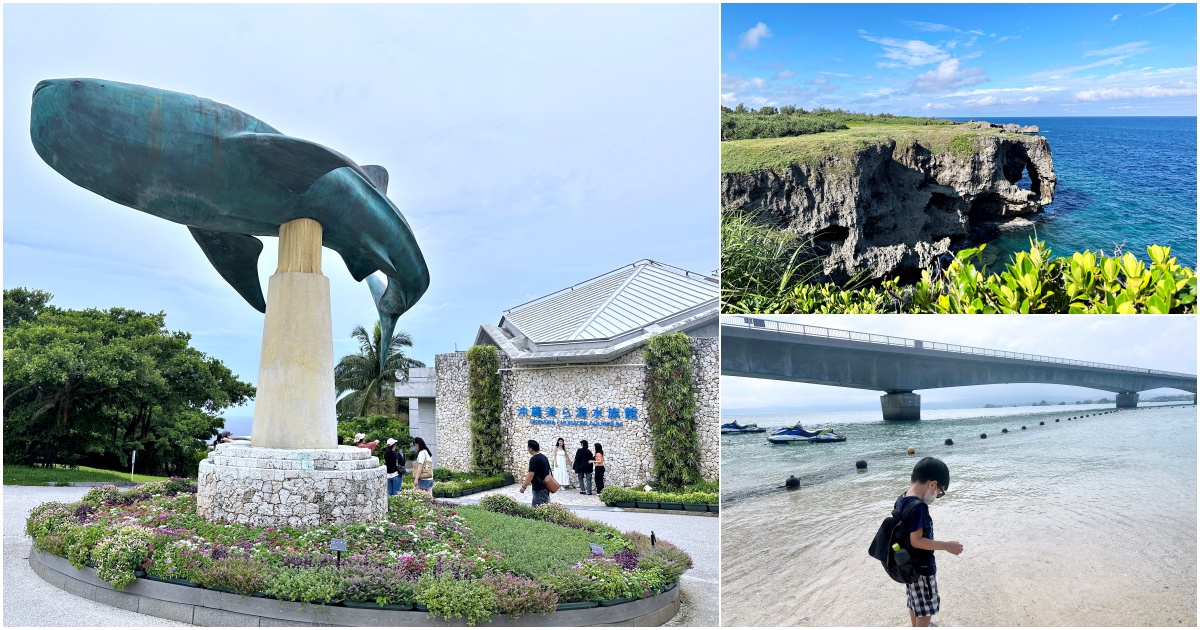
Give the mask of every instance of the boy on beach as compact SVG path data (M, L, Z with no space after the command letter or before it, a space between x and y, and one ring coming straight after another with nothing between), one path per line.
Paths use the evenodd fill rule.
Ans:
M907 492L898 499L895 507L902 511L911 502L919 502L909 516L905 529L910 533L910 542L913 549L912 560L916 565L919 576L917 581L906 585L908 606L912 627L927 627L931 625L931 617L941 609L936 580L936 566L933 552L939 550L958 555L963 551L963 545L955 541L934 541L932 522L928 507L935 499L943 496L949 485L949 473L947 465L937 458L925 457L916 464L911 475L911 485Z

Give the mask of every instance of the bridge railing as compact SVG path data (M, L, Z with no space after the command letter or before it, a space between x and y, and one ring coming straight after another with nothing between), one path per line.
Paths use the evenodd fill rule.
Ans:
M982 348L970 346L927 341L869 333L850 331L751 317L724 317L721 326L763 329L801 335L926 350L932 350L1001 358L1015 359L1074 366L1178 377L1196 378L1196 375L1102 363L1083 361L1039 355Z

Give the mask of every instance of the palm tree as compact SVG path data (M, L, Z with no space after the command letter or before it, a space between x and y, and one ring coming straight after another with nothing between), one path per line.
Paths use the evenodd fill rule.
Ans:
M338 397L336 408L339 418L366 416L368 408L393 392L397 372L403 373L406 378L410 367L424 367L424 362L406 357L403 349L413 345L410 334L398 331L393 335L386 356L386 361L381 360L381 327L377 322L371 335L363 326L356 326L351 335L361 344L359 352L340 359L334 370L335 390Z

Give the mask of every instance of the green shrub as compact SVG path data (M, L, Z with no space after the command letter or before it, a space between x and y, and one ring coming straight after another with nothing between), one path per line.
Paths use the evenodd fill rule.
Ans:
M360 602L374 602L381 606L392 604L410 604L416 601L414 585L399 576L396 567L362 562L350 562L342 565L341 574L344 584L346 600Z
M98 507L106 504L121 505L127 503L125 494L115 485L107 484L91 488L81 499L81 502Z
M188 580L202 583L196 579L196 572L206 567L211 561L211 548L206 542L195 537L189 537L167 542L156 547L152 554L151 562L147 567L147 572L158 577Z
M704 492L685 492L681 490L677 492L655 491L648 492L644 491L610 487L606 487L599 497L605 504L610 506L620 502L631 502L635 501L680 503L693 504L718 504L720 494Z
M573 529L546 522L525 519L501 513L490 512L475 506L460 506L457 511L467 524L476 540L486 541L488 547L503 555L498 564L504 571L535 578L559 568L568 567L590 556L589 543L603 544L603 538L583 529Z
M488 620L500 610L495 587L483 581L469 579L461 580L448 573L440 576L423 575L417 583L416 591L417 601L428 608L430 614L448 620L456 618L465 619L467 624L473 626Z
M79 524L74 514L75 510L75 505L58 502L48 502L35 507L30 513L26 521L25 533L36 540L43 536L61 534L65 533L71 526Z
M648 548L643 547L638 549L642 556L638 563L637 568L643 570L658 569L666 583L677 582L684 572L692 567L692 560L688 554L671 543L659 540L655 545Z
M434 480L439 481L448 482L454 478L454 472L447 468L434 468Z
M696 404L692 380L691 347L689 339L685 334L678 332L658 335L649 339L645 347L647 417L650 427L654 474L660 483L672 486L681 486L699 481L700 446L694 419Z
M207 588L213 588L231 591L240 595L248 595L266 591L270 571L268 566L262 562L247 558L230 557L205 563L191 572L192 577L183 579L190 579Z
M96 563L94 551L98 544L113 534L111 529L100 523L93 523L72 527L67 531L65 544L68 560L77 568Z
M262 592L283 601L294 601L308 603L329 603L340 601L343 596L343 586L341 577L336 569L328 567L302 568L280 567L270 575Z
M503 470L503 460L501 424L501 402L498 348L490 345L475 345L467 351L471 416L470 425L472 440L471 447L472 469L491 475L498 474Z
M495 588L499 614L510 615L514 620L529 614L547 614L554 611L559 600L555 592L528 578L512 574L494 575L483 577L483 582Z
M122 589L136 579L135 571L143 568L149 554L150 546L155 537L153 530L135 526L127 526L119 529L114 534L99 541L92 553L99 577L109 582L117 589Z
M579 568L564 568L544 576L543 580L555 591L558 601L562 603L568 603L588 601L594 601L590 576Z
M379 440L379 444L371 453L382 460L386 450L386 440L390 437L395 438L400 448L407 448L412 442L407 418L399 419L384 415L373 415L338 422L337 429L338 435L343 438L344 444L349 445L353 444L353 436L359 433L364 433L367 437L367 441Z
M848 124L937 125L954 124L950 121L941 119L898 116L887 114L874 115L822 109L808 111L793 106L755 111L721 111L721 141L763 138L789 137L849 129Z

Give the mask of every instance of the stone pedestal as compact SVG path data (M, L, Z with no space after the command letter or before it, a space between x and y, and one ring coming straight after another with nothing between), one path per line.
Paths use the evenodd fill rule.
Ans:
M337 445L331 312L329 281L321 273L322 226L311 219L298 219L280 226L279 265L269 281L255 410L250 443L222 444L200 464L196 506L200 515L210 521L226 520L257 526L290 526L334 525L382 520L387 512L385 467L366 449Z
M1140 393L1134 392L1128 393L1118 393L1116 396L1116 409L1130 409L1137 408Z
M244 442L220 444L199 466L197 501L197 512L208 521L224 520L255 526L323 526L380 521L385 517L387 508L386 469L365 449L344 445L328 449L278 449L254 447Z
M881 403L884 421L920 421L920 396L912 392L895 392L881 396Z

